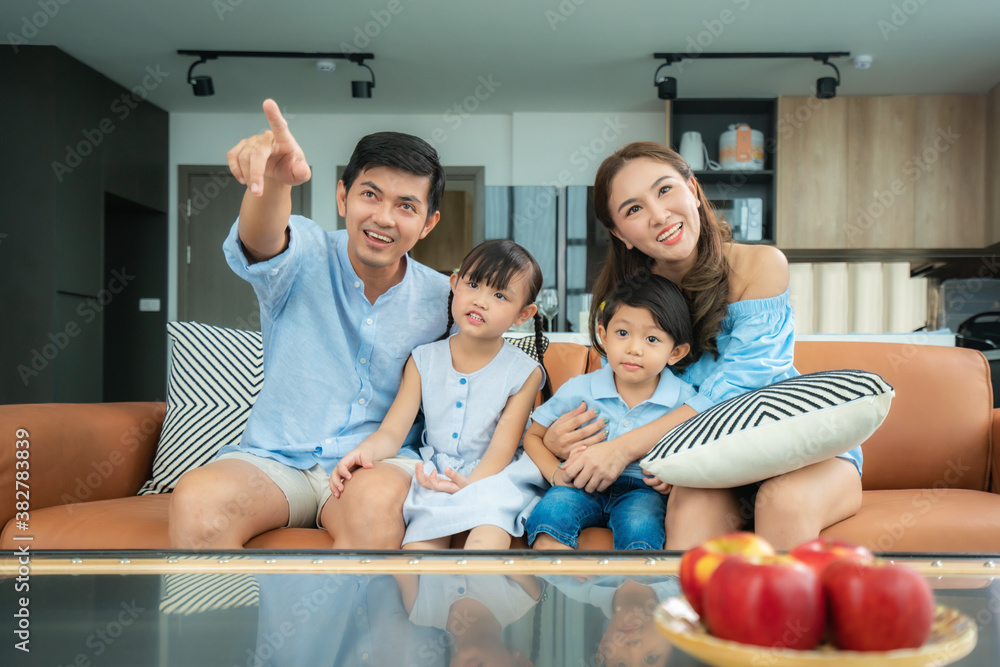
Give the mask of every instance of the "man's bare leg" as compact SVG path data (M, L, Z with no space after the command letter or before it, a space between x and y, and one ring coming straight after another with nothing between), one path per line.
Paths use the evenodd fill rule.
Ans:
M321 512L321 521L334 540L334 549L400 549L405 530L402 509L410 484L410 474L401 468L390 463L378 462L370 469L358 469L352 472L352 478L347 482L340 498L329 497Z
M171 547L181 549L240 549L251 538L266 531L287 525L289 514L288 502L280 488L253 464L235 459L220 459L190 471L182 476L171 495L169 511L169 534Z

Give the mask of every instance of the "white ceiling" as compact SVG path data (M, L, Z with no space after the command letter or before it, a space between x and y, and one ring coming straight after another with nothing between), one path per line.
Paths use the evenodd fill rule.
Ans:
M168 75L149 95L150 101L171 112L252 112L270 95L291 113L444 113L477 92L482 76L500 84L490 93L480 86L475 113L632 111L662 111L653 83L654 51L687 51L698 39L711 51L846 51L873 55L873 68L859 71L841 58L842 95L958 93L985 93L1000 81L1000 0L636 0L615 3L604 0L508 0L504 1L374 0L369 2L226 0L4 0L0 8L0 34L23 33L26 20L42 26L27 43L55 45L124 86L140 85L149 67ZM832 75L832 70L810 60L694 60L670 67L668 73L677 77L680 97L762 97L810 94L816 77ZM316 72L314 60L217 59L195 71L214 77L215 96L195 99L184 77L194 58L176 55L176 49L342 51L367 29L376 36L360 50L373 52L377 85L371 100L352 100L349 81L366 78L368 72L342 60L332 74ZM45 6L58 9L51 18L42 14Z

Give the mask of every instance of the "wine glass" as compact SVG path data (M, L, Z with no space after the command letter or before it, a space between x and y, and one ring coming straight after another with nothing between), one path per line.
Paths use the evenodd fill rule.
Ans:
M558 313L559 303L558 294L555 288L546 288L541 290L536 303L539 313L546 318L547 324L547 331L552 332L552 318Z

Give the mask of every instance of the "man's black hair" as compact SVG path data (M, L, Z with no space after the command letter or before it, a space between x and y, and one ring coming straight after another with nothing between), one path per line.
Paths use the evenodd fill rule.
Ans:
M688 302L677 285L664 277L647 272L640 272L622 281L613 290L604 304L601 313L601 323L607 328L616 311L623 305L645 308L650 312L657 326L673 338L675 346L686 343L692 346L691 352L672 366L677 370L681 370L695 359L693 331Z
M365 136L358 143L342 176L345 190L349 191L357 177L367 169L379 167L388 167L419 176L430 177L427 206L427 218L439 209L446 180L444 172L435 149L422 139L411 135L395 132L380 132Z

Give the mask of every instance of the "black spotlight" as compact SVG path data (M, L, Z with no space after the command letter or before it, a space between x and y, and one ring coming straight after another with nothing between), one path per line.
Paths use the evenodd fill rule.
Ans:
M369 66L364 63L363 60L356 60L358 65L367 69L371 73L372 81L352 81L352 97L356 99L369 99L372 95L372 90L375 86L375 77L374 73Z
M187 76L187 81L192 87L195 96L202 97L214 95L214 88L212 78L204 75L196 76L192 76L193 69L198 65L207 62L208 59L214 59L214 57L201 56L201 59L190 66Z
M662 100L674 100L677 96L677 80L673 77L663 77L657 81L658 98Z
M372 97L371 91L373 87L373 83L368 81L352 81L352 97L356 99L367 99Z
M212 78L209 76L197 76L189 79L189 82L192 86L194 95L201 97L214 95L214 88Z
M839 69L834 65L824 58L823 63L833 68L837 74L836 78L832 77L822 77L816 80L816 97L820 99L831 99L835 97L837 89L840 83L840 78Z
M654 84L657 88L658 94L658 98L662 100L674 100L677 96L677 82L676 78L667 76L661 77L660 72L663 68L671 65L675 60L668 58L666 62L658 67L654 75Z

